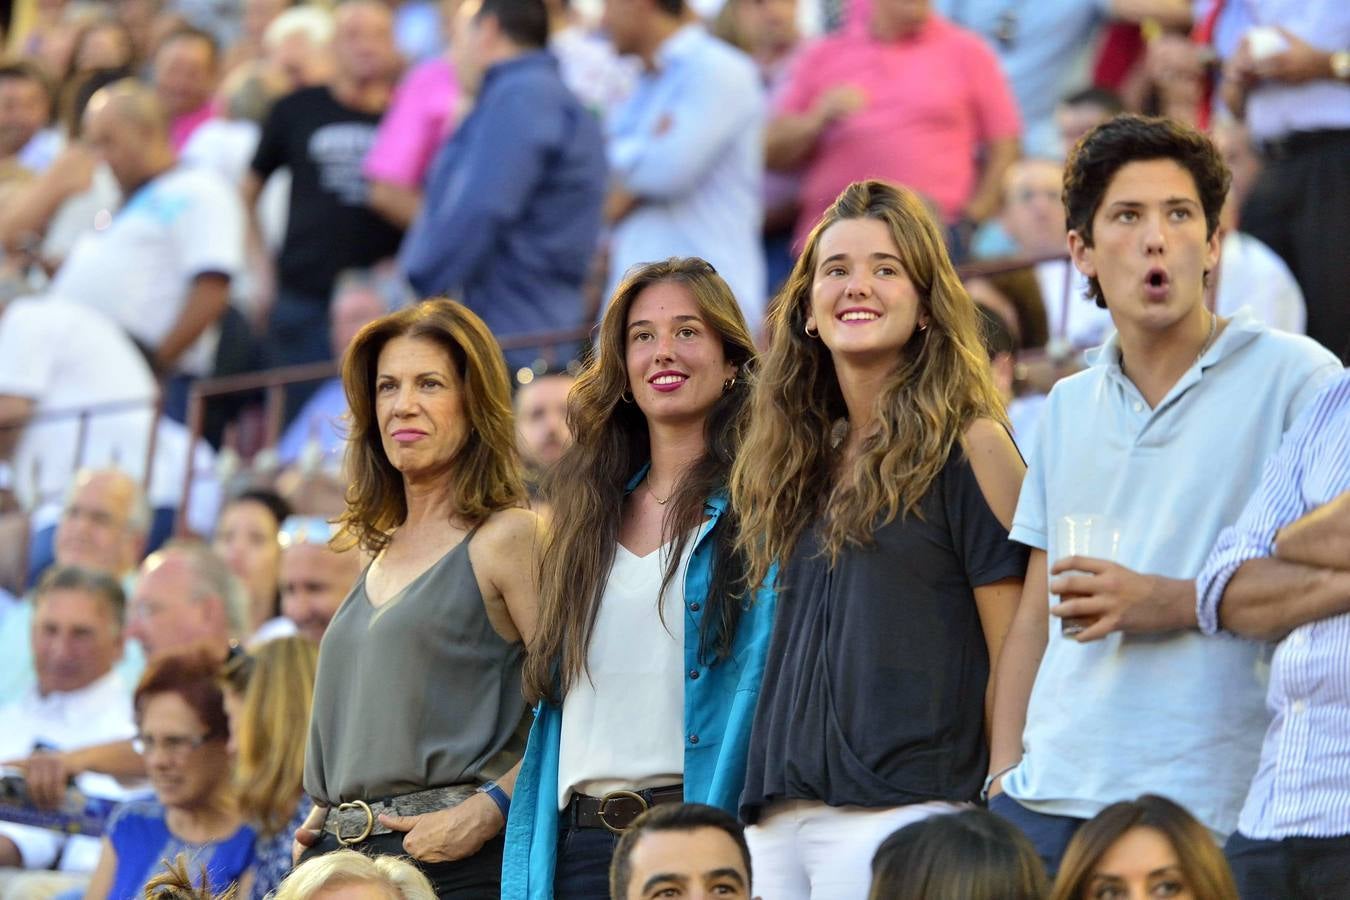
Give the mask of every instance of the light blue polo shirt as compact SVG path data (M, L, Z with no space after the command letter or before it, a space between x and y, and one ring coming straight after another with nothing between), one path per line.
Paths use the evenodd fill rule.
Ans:
M1121 370L1117 334L1089 355L1090 368L1057 384L1048 397L1010 538L1047 552L1052 567L1054 523L1066 514L1098 513L1121 524L1120 564L1136 571L1190 580L1198 574L1221 529L1235 521L1259 481L1264 461L1319 388L1342 369L1332 354L1310 339L1267 329L1243 309L1154 410ZM1267 667L1264 645L1230 636L1207 637L1197 631L1145 636L1115 635L1083 646L1061 635L1059 620L1051 616L1050 634L1028 706L1023 762L1003 780L1007 794L1036 812L1088 818L1113 802L1159 792L1186 806L1213 832L1232 832L1257 763L1268 719L1264 704Z

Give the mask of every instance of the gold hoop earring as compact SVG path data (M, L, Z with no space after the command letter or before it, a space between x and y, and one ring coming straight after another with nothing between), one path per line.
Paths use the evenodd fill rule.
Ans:
M725 394L730 392L736 383L736 378L733 376L724 381L722 388L722 393Z
M629 390L625 389L621 394L620 398L623 403L634 404L635 399Z
M819 338L819 333L818 328L813 332L809 322L804 324L804 333L810 338Z

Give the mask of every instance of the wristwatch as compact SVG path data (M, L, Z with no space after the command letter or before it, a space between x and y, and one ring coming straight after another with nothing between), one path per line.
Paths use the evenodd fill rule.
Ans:
M1330 66L1333 77L1337 80L1344 82L1350 81L1350 49L1342 49L1331 53L1330 58Z

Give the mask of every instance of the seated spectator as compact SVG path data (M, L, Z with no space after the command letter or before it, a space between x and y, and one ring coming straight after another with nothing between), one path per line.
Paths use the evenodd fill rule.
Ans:
M749 898L753 896L751 856L741 823L733 816L719 808L703 804L666 804L653 807L635 819L624 832L614 852L610 876L610 900L633 900L661 896Z
M124 595L115 578L73 566L56 566L48 571L34 593L31 650L37 684L18 699L0 708L0 759L20 758L44 750L71 750L112 740L128 740L135 734L130 693L113 666L122 654ZM28 870L58 869L69 873L91 873L98 858L98 839L81 836L67 837L55 830L0 823L0 867L21 867ZM108 777L85 772L74 783L86 795L122 799L127 793ZM0 895L16 889L30 897L39 889L32 879L16 885L11 873L0 872Z
M400 858L385 856L370 857L353 850L339 850L312 859L298 866L282 883L274 895L275 900L324 900L344 895L366 897L377 896L384 900L433 900L437 896L427 878L412 864Z
M631 96L606 122L611 185L605 211L611 229L606 297L613 297L623 276L634 265L676 256L706 259L730 286L752 330L758 329L766 304L766 275L761 243L764 95L754 63L744 54L709 35L683 0L636 0L630 3L606 3L603 23L618 53L639 57L644 70Z
M146 883L157 873L163 862L185 851L191 871L205 866L212 889L221 890L240 880L252 864L256 833L242 821L232 790L227 742L230 734L217 674L220 666L212 653L205 651L168 655L152 661L134 696L138 746L143 754L156 799L128 803L115 812L108 825L99 860L85 895L88 900L132 900L143 896Z
M198 644L209 645L221 661L225 658L233 641L237 640L246 628L249 598L246 590L221 559L202 543L174 541L145 560L128 608L128 635L139 640L148 660L184 651Z
M62 146L61 134L49 126L53 112L53 100L49 84L40 70L33 64L21 61L0 66L0 163L13 162L33 173L44 171L54 161Z
M130 587L137 566L144 553L150 513L138 484L123 472L111 470L83 470L75 478L55 532L55 564L60 567L77 566L87 571L110 575L126 590ZM24 602L0 623L0 704L15 697L32 686L32 658L29 651L29 632L32 626L33 604ZM141 674L144 663L139 647L132 642L120 653L118 668L128 696ZM45 566L34 574L34 581L47 570Z
M321 384L311 395L282 435L277 447L277 462L284 467L298 464L304 469L334 472L339 468L346 441L346 431L343 420L349 410L340 377L335 376ZM379 278L373 273L349 269L338 276L328 313L329 323L330 351L334 359L341 359L347 348L363 326L388 313L388 304Z
M302 825L313 804L301 789L304 764L306 732L303 725L309 719L318 655L317 645L306 637L292 636L267 641L247 655L241 654L229 660L223 673L224 701L229 720L230 746L235 762L234 780L241 815L258 831L251 887L239 900L262 900L277 886L292 866L292 843L295 830Z
M453 295L481 317L498 340L531 333L575 331L586 323L582 291L600 233L606 184L605 150L599 124L562 82L556 58L547 49L549 19L542 0L484 0L460 6L455 33L455 62L461 89L474 98L471 111L436 157L428 176L426 202L406 236L398 259L411 284L422 296ZM505 352L510 366L529 365L536 353L518 349Z
M162 107L149 90L128 80L98 91L85 113L85 139L113 171L128 201L105 229L87 235L75 245L50 287L51 295L103 310L140 343L157 371L174 374L165 399L165 412L179 421L184 421L187 381L212 373L218 334L217 323L228 308L231 284L243 267L244 218L237 194L219 174L205 169L178 167Z
M1185 897L1197 900L1237 900L1238 894L1230 870L1208 830L1181 806L1159 795L1144 795L1133 801L1121 801L1105 808L1080 828L1067 848L1050 900L1087 900L1104 897Z
M518 385L513 399L517 437L517 447L524 465L527 488L531 494L533 507L537 512L538 492L545 471L559 460L571 442L571 434L567 421L567 398L575 378L569 370L546 370L539 375L529 368L517 374Z
M248 594L230 570L206 545L189 542L172 542L146 559L127 609L127 636L136 640L152 664L160 658L182 652L200 650L223 662L234 650L247 618ZM130 741L115 741L70 751L35 754L18 762L25 769L30 791L41 804L54 805L60 801L70 776L90 770L125 778L144 776L148 762Z
M920 820L897 830L881 844L874 857L870 900L1043 900L1049 888L1043 867L1027 839L1016 828L983 809L970 809Z
M96 222L106 222L122 200L118 184L110 169L82 141L84 111L91 96L100 89L131 75L131 69L125 68L92 72L71 84L63 94L61 120L69 141L49 167L15 194L0 212L0 243L11 258L24 258L32 268L32 274L44 279L58 269L79 237L93 230Z
M1043 352L1047 338L1046 318L1033 268L1022 268L969 277L965 282L967 291L978 306L994 320L986 319L987 330L1006 331L1007 339L998 346L1007 349L1006 357L997 353L993 345L990 349L996 380L1004 397L1015 441L1024 458L1029 458L1034 448L1037 425L1046 393L1056 380L1066 373L1065 368L1046 358Z
M1060 142L1062 155L1067 156L1077 142L1093 128L1125 110L1120 97L1110 90L1097 87L1090 87L1069 94L1059 101L1054 114Z
M999 216L982 227L975 237L972 252L978 258L1008 255L1017 255L1033 258L1067 255L1067 232L1061 198L1064 166L1059 161L1041 158L1025 158L1012 163L1007 169L1002 187L1002 200Z
M245 632L249 637L245 644L251 645L295 632L293 626L280 615L279 581L281 548L278 538L281 524L291 512L288 504L276 494L268 490L252 489L243 492L226 503L217 522L212 544L213 549L226 563L230 570L242 583L249 595L249 613Z
M882 178L914 189L935 203L946 226L980 224L996 212L1005 170L1020 151L1020 124L1016 102L993 50L977 36L929 9L927 3L889 1L874 3L867 27L847 28L826 37L799 54L765 137L768 167L804 172L795 242L800 247L810 229L848 183L867 178Z
M282 612L298 632L318 644L334 615L360 576L368 557L355 548L341 551L333 550L329 544L337 531L326 519L291 515L283 524L281 531L282 552L280 574Z
M174 152L181 152L196 129L215 115L213 97L219 77L219 48L215 39L207 32L192 27L184 27L171 32L161 40L153 57L152 78L154 89L168 118L168 135Z

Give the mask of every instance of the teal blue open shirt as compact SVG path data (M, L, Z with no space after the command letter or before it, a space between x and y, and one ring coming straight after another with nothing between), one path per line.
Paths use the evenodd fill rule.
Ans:
M729 657L709 662L699 658L699 635L712 573L714 543L711 537L729 503L721 493L705 501L707 521L700 527L685 576L684 782L684 800L715 805L735 814L743 785L749 739L773 623L775 596L771 588L760 588L741 616ZM560 825L558 775L562 717L562 707L542 701L538 707L516 784L506 831L501 894L502 899L551 898ZM646 472L645 466L627 486L630 492ZM765 582L773 585L774 572Z

